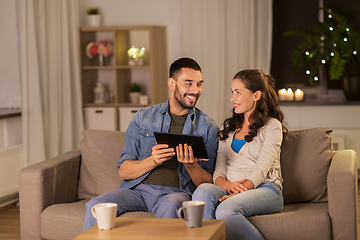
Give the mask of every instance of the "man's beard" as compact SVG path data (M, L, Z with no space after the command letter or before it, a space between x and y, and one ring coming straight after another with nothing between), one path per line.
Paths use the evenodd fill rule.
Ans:
M189 96L194 96L196 99L194 103L190 105L186 103L186 101L185 99L188 94L185 93L182 97L180 93L179 92L177 85L175 88L174 96L179 105L184 109L191 109L196 105L197 101L199 98L199 94L194 95L192 94Z

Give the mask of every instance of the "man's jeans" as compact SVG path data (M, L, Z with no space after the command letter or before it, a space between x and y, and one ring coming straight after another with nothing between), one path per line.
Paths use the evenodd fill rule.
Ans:
M117 203L117 217L123 213L140 211L153 212L156 218L177 218L177 210L182 206L182 202L191 200L191 196L184 192L179 188L158 185L146 184L141 183L133 189L129 189L119 188L105 193L90 200L86 205L86 213L84 221L83 231L85 231L93 226L97 223L91 212L93 206L99 203Z
M283 198L281 189L274 183L270 182L266 182L261 184L255 189L236 194L220 203L218 199L224 195L228 195L228 193L222 188L213 184L206 183L199 186L195 191L192 198L194 200L205 201L204 218L207 219L225 219L226 233L231 239L249 239L253 240L260 239L264 240L264 238L261 234L246 218L250 216L265 214L277 213L281 211L283 206Z

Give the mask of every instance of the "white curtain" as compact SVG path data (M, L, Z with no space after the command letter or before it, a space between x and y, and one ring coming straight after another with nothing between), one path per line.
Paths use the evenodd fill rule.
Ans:
M83 125L82 107L80 81L80 54L78 48L79 39L78 26L78 10L77 1L69 0L18 0L19 27L20 44L22 103L24 166L30 165L79 147Z
M221 1L217 0L181 0L181 20L182 28L181 51L182 55L194 58L202 66L204 80L203 91L197 106L214 119L219 126L220 126L225 118L230 116L232 105L230 101L230 95L231 81L234 75L239 71L248 68L258 68L263 70L267 75L270 71L272 32L272 0L225 0Z

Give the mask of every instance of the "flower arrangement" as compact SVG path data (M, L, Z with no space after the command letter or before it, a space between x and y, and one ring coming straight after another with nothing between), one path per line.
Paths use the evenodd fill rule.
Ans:
M140 48L142 49L137 48L134 46L133 46L127 51L128 55L128 61L129 65L134 66L134 65L138 65L142 66L144 63L144 56L146 52L145 47Z
M94 58L92 57L98 55L102 55L106 57L110 55L113 51L113 45L111 41L110 41L102 40L104 41L92 42L91 42L87 45L86 50L86 56L90 59Z

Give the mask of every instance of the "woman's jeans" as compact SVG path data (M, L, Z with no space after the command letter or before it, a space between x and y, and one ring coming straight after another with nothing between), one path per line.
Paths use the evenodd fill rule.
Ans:
M207 219L225 219L226 233L230 238L235 240L244 239L249 239L253 240L260 239L264 240L264 238L261 234L247 219L247 217L258 215L276 213L281 212L283 205L283 198L281 188L274 183L270 182L266 182L261 184L255 189L239 193L221 202L217 201L224 195L228 195L227 191L220 187L210 183L201 184L195 191L191 200L205 201L204 218Z

